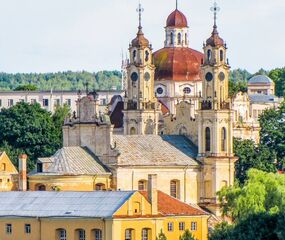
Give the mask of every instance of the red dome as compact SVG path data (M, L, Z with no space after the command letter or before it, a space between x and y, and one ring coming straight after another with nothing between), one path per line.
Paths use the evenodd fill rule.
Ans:
M195 81L200 80L200 67L202 63L203 59L203 54L195 50L188 48L164 48L154 53L154 61L156 68L155 76L155 80L164 80L187 81Z
M188 27L187 19L183 13L176 9L175 11L170 14L167 20L166 28L167 27L176 27L183 28Z

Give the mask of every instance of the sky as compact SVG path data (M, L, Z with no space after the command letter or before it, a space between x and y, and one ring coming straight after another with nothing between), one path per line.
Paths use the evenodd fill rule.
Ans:
M136 10L139 0L0 0L0 71L12 73L21 72L53 72L70 70L75 71L85 70L94 72L102 70L120 70L122 55L122 51L125 56L128 52L128 45L136 35L138 22L138 16ZM254 73L261 68L268 70L273 68L285 66L285 33L284 29L285 17L285 0L216 0L221 9L218 15L218 28L220 35L227 43L229 60L233 69L242 68ZM179 8L188 18L190 47L202 51L203 42L209 37L212 30L213 20L213 14L210 10L214 0L178 0ZM154 51L163 47L165 33L164 29L168 15L175 9L175 0L141 0L144 9L143 18L143 32L153 45Z

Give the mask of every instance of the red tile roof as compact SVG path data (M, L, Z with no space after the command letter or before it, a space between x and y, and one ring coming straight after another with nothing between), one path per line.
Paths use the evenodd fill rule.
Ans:
M185 28L188 27L187 19L184 14L180 11L176 9L176 10L172 12L169 16L167 20L166 26L169 27Z

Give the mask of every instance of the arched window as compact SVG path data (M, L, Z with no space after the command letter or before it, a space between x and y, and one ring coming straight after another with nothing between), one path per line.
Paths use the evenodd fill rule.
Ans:
M149 55L150 55L148 51L145 51L145 60L147 63L149 59Z
M212 56L212 52L209 48L207 52L207 57L208 61L211 61Z
M57 229L56 232L57 240L66 240L67 238L66 230L64 229Z
M187 136L187 132L188 132L186 127L184 126L182 126L179 130L179 135L183 136Z
M185 33L185 44L187 44L188 40L187 33Z
M178 44L181 44L181 39L182 41L181 37L182 39L181 33L178 33Z
M147 181L145 180L140 180L138 183L138 190L141 191L146 191L147 189Z
M93 238L91 239L96 240L102 240L102 230L98 229L93 229L92 232L92 236Z
M171 31L170 36L170 44L174 44L174 35Z
M220 60L221 62L224 61L224 51L222 50L220 50Z
M85 240L86 238L86 234L84 229L77 229L75 232L75 237L76 235L75 239L78 240Z
M179 198L179 181L177 180L171 180L170 185L170 196L174 197L175 198Z
M125 234L125 240L133 240L134 238L134 234L135 236L134 231L134 229L126 229Z
M130 130L130 135L136 135L136 128L134 127L133 126Z
M140 239L145 240L150 240L151 238L151 233L150 229L146 228L142 229L142 238Z
M133 61L136 62L137 51L135 49L133 52Z
M97 191L101 191L106 190L105 184L101 183L97 183L95 187L96 192Z
M36 187L37 191L46 191L46 186L42 184L40 184Z
M209 127L207 127L205 131L205 135L206 143L205 141L206 146L205 147L205 151L209 152L210 150L211 152L211 132Z
M227 137L226 128L223 127L221 131L221 151L226 151L227 147Z

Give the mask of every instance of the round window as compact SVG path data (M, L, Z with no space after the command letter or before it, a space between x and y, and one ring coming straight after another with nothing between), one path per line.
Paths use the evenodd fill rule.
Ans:
M159 93L159 95L163 94L164 91L162 87L158 87L156 91L158 95Z
M133 81L137 81L138 79L138 74L135 72L134 71L131 75L132 82Z
M145 81L149 81L151 77L150 74L151 73L146 72L144 76L145 80Z
M207 81L212 81L213 79L213 74L210 72L208 72L205 77Z
M185 87L183 90L184 94L190 94L191 92L191 91L190 87Z

